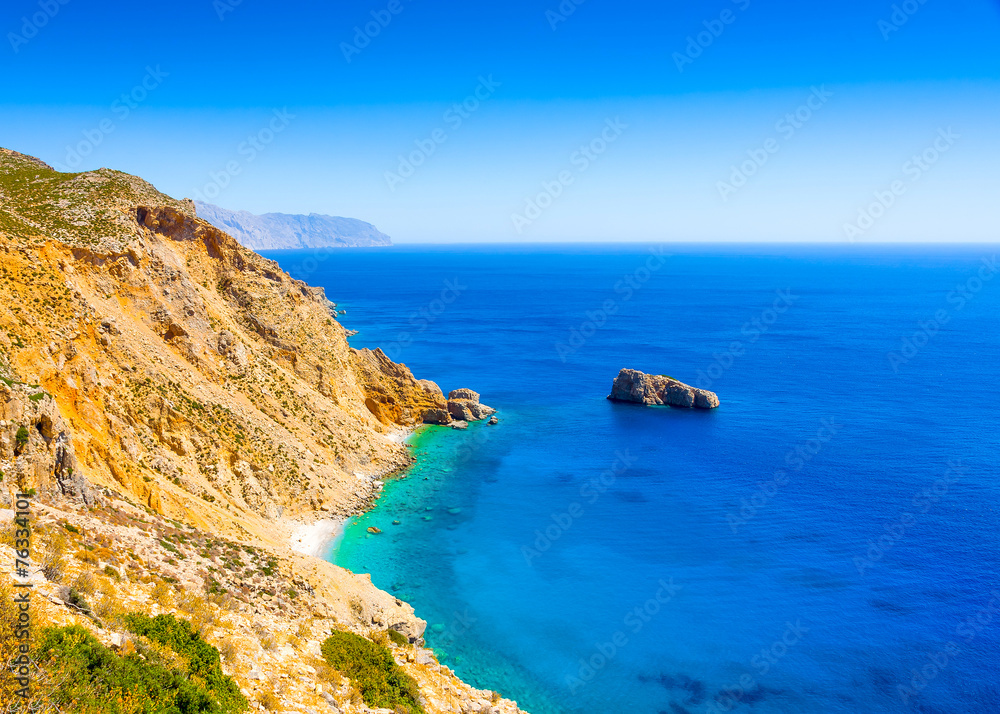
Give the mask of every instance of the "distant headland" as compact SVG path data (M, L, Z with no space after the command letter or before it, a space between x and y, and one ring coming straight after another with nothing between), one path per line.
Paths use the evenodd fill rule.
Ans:
M233 236L243 246L255 251L266 250L364 247L392 246L392 242L389 236L381 232L372 224L356 219L316 214L302 215L275 213L256 215L246 211L233 211L199 201L191 201L198 217Z

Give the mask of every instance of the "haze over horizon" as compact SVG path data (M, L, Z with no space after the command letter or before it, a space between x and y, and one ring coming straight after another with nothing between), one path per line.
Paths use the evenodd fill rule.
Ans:
M457 2L424 4L407 0L348 1L335 8L295 0L276 7L237 0L181 0L168 7L107 2L98 9L70 0L12 0L3 16L1 146L39 157L61 170L117 169L142 176L168 194L255 212L320 213L368 220L399 242L685 241L996 242L1000 221L995 209L1000 140L994 127L1000 111L1000 3L983 0L844 3L823 7L727 0L684 7L552 0L473 8Z

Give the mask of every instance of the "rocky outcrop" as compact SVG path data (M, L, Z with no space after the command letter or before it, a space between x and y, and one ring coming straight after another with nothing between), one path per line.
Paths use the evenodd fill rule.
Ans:
M448 413L457 421L462 422L479 421L487 418L495 414L496 410L480 403L480 394L470 389L463 388L454 390L449 393L447 405Z
M424 423L444 423L442 413L447 413L447 403L439 386L429 380L416 380L409 369L404 365L393 362L381 349L352 350L352 363L359 383L365 395L365 405L378 420L385 424L396 424L412 426Z
M69 427L61 416L52 395L40 390L39 386L20 383L4 378L0 383L0 472L7 488L23 492L35 489L44 497L65 497L92 507L97 501L97 494L80 471L69 433ZM4 488L0 493L0 501L9 498Z
M352 362L365 395L365 405L382 423L409 426L424 424L449 426L460 429L469 422L486 419L496 413L495 409L480 403L480 394L467 388L452 390L446 400L440 387L430 380L416 380L406 366L391 361L381 349L352 350Z
M662 405L683 408L714 409L721 404L716 394L706 390L697 389L665 375L649 375L634 369L622 369L614 381L608 400L632 402L648 405Z

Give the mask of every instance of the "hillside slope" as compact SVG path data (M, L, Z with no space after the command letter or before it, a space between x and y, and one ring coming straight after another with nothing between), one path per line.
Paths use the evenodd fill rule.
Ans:
M374 588L369 579L289 550L289 537L299 523L356 513L377 496L383 478L404 469L412 459L398 435L448 407L440 389L376 352L352 350L322 290L292 279L282 270L137 177L106 169L82 174L60 174L38 160L0 148L0 479L0 509L12 507L11 491L36 493L40 523L77 523L81 551L107 552L67 568L68 575L41 578L37 589L57 605L56 621L90 621L65 603L67 576L103 582L106 565L116 571L107 592L145 612L172 611L155 592L156 582L170 584L176 598L206 598L189 612L216 612L205 626L208 640L241 631L264 641L252 624L267 621L270 633L351 629L367 636L390 627L410 642L394 654L428 692L439 691L440 708L429 698L427 711L452 711L448 707L483 696L455 680L420 647L424 625L407 605ZM292 645L275 653L260 643L233 659L233 672L248 693L257 692L263 680L246 674L260 662L293 666L299 654ZM346 684L338 690L348 701L317 699L345 711L366 711ZM253 553L248 571L233 565L241 548ZM517 711L513 704L493 698L498 711Z
M392 244L390 238L369 223L355 219L316 214L303 215L276 213L256 215L246 211L233 211L195 200L194 204L199 217L231 235L244 246L256 250L299 249L388 246Z

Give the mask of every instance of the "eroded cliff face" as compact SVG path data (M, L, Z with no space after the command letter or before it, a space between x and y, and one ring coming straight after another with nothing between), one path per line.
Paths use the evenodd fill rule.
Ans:
M39 385L31 385L0 378L0 473L9 486L17 486L21 492L33 487L47 497L64 497L91 506L98 504L99 498L79 469L70 435L70 427L62 417L52 395L42 391ZM10 506L11 498L6 489L0 489L0 506Z
M194 215L192 204L166 197L140 178L109 170L62 175L38 160L0 148L0 518L10 524L10 491L31 493L35 550L50 563L31 575L37 602L33 617L54 624L81 624L110 647L123 648L129 635L115 624L121 612L180 612L212 644L224 651L224 667L256 707L370 713L356 687L321 662L319 642L333 630L350 630L389 647L394 660L418 682L424 711L521 714L515 703L462 683L422 645L425 625L409 605L374 587L369 578L289 549L294 517L347 516L368 504L381 486L380 477L407 466L412 459L398 438L404 426L450 421L451 403L434 383L420 380L379 351L352 351L323 291L291 278L278 267ZM105 624L98 628L86 612L66 602L70 584L85 590ZM0 558L13 565L14 550L0 542ZM461 390L451 395L470 405L474 393ZM403 634L404 642L393 641L386 629Z
M68 582L99 584L93 596L106 611L178 612L194 620L210 643L229 648L225 667L251 699L271 692L288 710L303 703L342 712L370 712L346 678L322 678L318 641L333 629L348 629L381 642L394 629L410 642L391 645L394 659L418 680L427 712L521 712L514 703L460 682L421 645L425 625L408 605L374 587L369 578L289 550L292 517L346 516L369 504L384 476L408 465L412 459L398 438L402 429L448 414L448 402L436 384L418 379L379 351L353 351L322 290L308 286L194 215L192 204L167 197L139 178L107 170L62 175L38 160L0 148L0 490L0 511L13 491L34 493L37 524L54 543L65 528L77 553L61 574L34 573L35 591L50 622L83 624L109 645L120 646L123 634L108 626L101 628L63 600ZM14 551L0 544L0 556L10 559Z
M51 397L66 426L62 431L86 478L98 487L114 488L160 513L234 535L248 531L265 538L278 537L269 520L310 512L351 513L372 496L377 478L405 467L411 461L406 449L387 436L401 427L420 423L425 410L444 404L437 387L417 382L406 368L376 354L352 351L323 291L291 278L274 263L240 246L233 238L194 216L189 205L161 194L141 179L107 169L78 175L57 173L37 160L2 150L0 170L0 376L36 385ZM24 470L25 487L42 485Z

